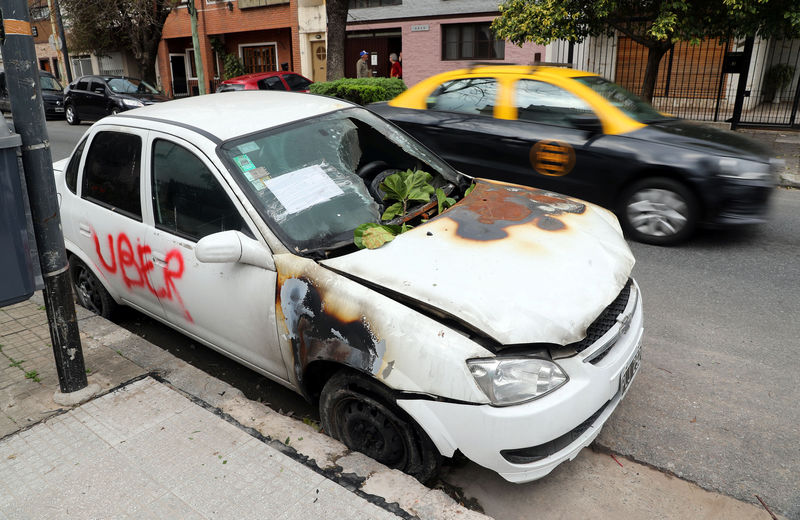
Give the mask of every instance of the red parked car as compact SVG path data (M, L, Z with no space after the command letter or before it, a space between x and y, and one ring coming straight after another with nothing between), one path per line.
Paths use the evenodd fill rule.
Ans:
M240 90L281 90L299 92L309 92L309 85L314 82L295 72L276 71L272 72L252 73L225 80L219 84L216 92L224 92Z

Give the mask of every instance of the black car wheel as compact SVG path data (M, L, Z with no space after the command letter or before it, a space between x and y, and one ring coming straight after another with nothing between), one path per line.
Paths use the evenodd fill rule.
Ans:
M670 178L648 178L634 184L624 192L619 212L624 230L633 239L640 242L664 246L677 244L689 238L696 228L698 219L698 202L693 193L684 185Z
M320 415L324 431L353 450L358 451L392 468L406 472L424 483L438 473L441 457L433 443L408 415L396 406L395 400L387 388L365 376L348 371L342 371L335 374L324 386L320 400Z
M70 270L74 288L79 304L89 310L105 318L111 318L117 308L116 303L99 280L89 268L81 261L74 256L70 256Z
M71 103L65 106L65 118L68 124L72 125L76 125L80 124L80 120L74 107Z
M113 107L111 110L110 115L116 115L120 113L122 111L117 107Z

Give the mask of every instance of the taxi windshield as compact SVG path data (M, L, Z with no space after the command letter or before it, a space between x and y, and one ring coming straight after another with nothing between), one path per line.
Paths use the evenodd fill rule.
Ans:
M584 85L589 87L610 102L612 105L621 110L628 116L641 123L651 123L663 120L673 119L662 114L645 101L630 92L623 87L617 84L598 76L574 77L574 79Z
M222 144L219 151L231 174L269 226L288 248L295 252L312 256L327 256L335 249L345 248L353 244L353 231L361 224L380 221L383 201L375 198L372 184L381 172L411 169L426 171L434 177L433 186L457 185L466 181L447 164L399 130L364 109L352 108L310 118L228 141Z

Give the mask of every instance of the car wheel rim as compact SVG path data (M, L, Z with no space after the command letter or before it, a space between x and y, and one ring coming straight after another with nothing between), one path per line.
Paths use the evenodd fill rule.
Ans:
M630 199L627 206L627 217L633 229L640 233L651 236L669 236L677 234L686 227L689 219L689 207L685 200L675 192L664 189L651 188L636 192Z
M339 404L339 408L342 427L343 440L347 446L355 447L366 455L391 467L403 467L407 456L406 448L402 435L393 421L382 412L379 407L359 399L349 399Z
M81 305L98 315L102 314L102 300L99 288L95 277L85 269L80 269L76 279L76 289Z
M72 107L67 107L66 110L66 118L69 123L73 122L74 116Z

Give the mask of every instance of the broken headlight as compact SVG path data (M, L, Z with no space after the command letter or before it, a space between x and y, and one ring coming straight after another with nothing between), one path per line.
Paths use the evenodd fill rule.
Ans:
M485 358L468 360L467 363L471 373L481 389L490 400L493 405L503 406L517 404L539 398L563 385L568 381L568 377L558 364L548 360L535 358Z

